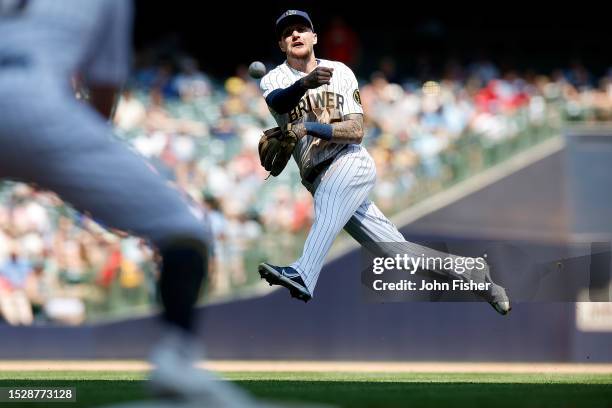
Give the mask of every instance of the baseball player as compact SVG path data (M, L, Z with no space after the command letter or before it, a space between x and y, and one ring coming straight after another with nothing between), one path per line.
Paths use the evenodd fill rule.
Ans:
M376 169L373 160L361 143L364 134L363 113L357 81L352 71L343 63L315 58L314 49L318 39L309 16L305 11L288 10L276 20L276 33L279 45L287 60L262 78L260 86L270 111L281 129L297 141L292 152L300 171L303 185L314 195L314 221L306 241L301 257L289 266L281 267L266 263L259 264L259 274L271 284L281 285L289 289L292 296L305 301L311 300L325 258L336 236L343 227L356 240L383 255L405 254L416 257L457 257L406 241L398 230L367 197L376 180ZM489 290L477 293L484 298L502 315L510 311L510 302L503 287L492 282L488 268L458 274L453 269L431 270L446 277L490 283ZM265 167L274 168L274 163Z
M151 383L159 393L198 397L203 406L253 407L246 395L228 384L212 380L211 374L195 369L192 363L201 356L193 325L193 308L206 273L207 248L211 243L204 216L188 205L179 192L167 183L138 155L113 137L109 122L117 91L129 72L132 14L131 1L124 0L0 0L0 177L30 183L55 192L63 199L104 225L147 238L157 249L161 258L160 292L167 335L152 352L152 362L158 367L152 374ZM90 90L89 105L75 99L70 80L76 76Z

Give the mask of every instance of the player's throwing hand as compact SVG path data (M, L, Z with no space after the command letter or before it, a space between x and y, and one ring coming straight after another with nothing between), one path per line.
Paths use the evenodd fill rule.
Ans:
M310 89L314 89L320 86L329 84L331 80L333 73L333 68L329 67L318 66L310 73L301 79L301 84L303 88Z

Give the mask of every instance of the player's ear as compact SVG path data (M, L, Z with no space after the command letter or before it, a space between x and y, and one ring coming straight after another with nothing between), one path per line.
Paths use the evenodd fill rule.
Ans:
M279 47L284 54L286 51L286 47L284 42L281 38L278 42Z
M317 44L318 40L317 35L316 33L313 33L313 45Z

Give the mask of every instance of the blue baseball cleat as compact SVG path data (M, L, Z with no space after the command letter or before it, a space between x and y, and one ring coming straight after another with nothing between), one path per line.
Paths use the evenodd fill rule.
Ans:
M296 298L305 302L309 301L312 297L305 284L297 271L290 267L282 267L276 266L266 263L261 263L258 268L259 273L262 279L264 279L271 285L280 285L289 289L291 296Z

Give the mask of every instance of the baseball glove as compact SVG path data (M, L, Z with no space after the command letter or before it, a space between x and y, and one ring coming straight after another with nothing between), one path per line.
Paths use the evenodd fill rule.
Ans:
M277 127L266 130L260 139L258 148L261 165L275 177L279 175L285 168L299 139L289 124L286 128Z

